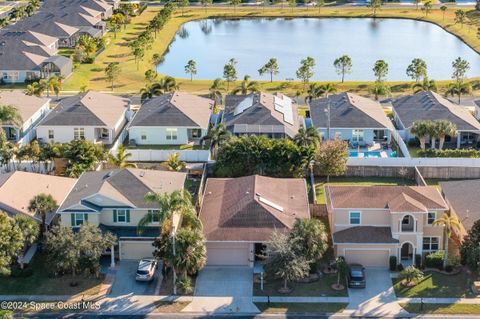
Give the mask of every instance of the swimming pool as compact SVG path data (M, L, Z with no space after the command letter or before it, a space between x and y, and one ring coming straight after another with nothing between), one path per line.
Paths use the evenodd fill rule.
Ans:
M382 156L382 151L359 151L361 152L355 151L350 151L349 153L349 157L354 157L373 158L381 158ZM385 155L388 157L395 157L397 156L396 151L391 151L393 152L385 152Z

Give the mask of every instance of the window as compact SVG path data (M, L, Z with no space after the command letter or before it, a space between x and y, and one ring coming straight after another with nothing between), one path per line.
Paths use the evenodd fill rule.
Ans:
M200 138L201 136L201 131L202 133L201 129L192 129L191 132L191 137L194 138Z
M117 210L117 222L120 223L126 223L127 221L127 214L126 210Z
M109 130L105 128L102 128L100 134L101 138L104 139L108 139L109 137Z
M364 131L362 130L361 130L356 129L352 130L352 140L355 142L363 142L364 140Z
M72 216L72 226L74 227L78 227L83 224L86 220L86 218L87 214L81 213L74 213L70 216Z
M169 140L177 140L177 129L166 129L166 139Z
M50 139L54 139L54 130L48 130L48 138Z
M436 212L428 212L427 220L427 224L430 225L434 224L433 223L436 219Z
M146 140L147 138L146 132L144 131L142 131L141 134L141 140Z
M160 221L160 211L158 210L150 210L147 212L152 214L151 222L150 220L151 223L157 223L157 225Z
M74 139L85 139L85 135L84 128L74 128Z
M352 225L359 225L361 222L361 213L359 212L350 212L349 215L349 223Z
M423 240L423 250L426 251L437 251L439 248L439 238L437 237L424 237Z

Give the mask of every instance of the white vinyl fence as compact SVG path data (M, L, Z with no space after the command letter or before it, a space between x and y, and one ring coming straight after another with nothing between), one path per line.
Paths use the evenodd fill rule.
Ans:
M25 171L30 172L47 174L54 170L54 163L50 161L42 162L23 161L21 162L16 161L12 161L7 165L0 165L0 173L6 173L14 171Z

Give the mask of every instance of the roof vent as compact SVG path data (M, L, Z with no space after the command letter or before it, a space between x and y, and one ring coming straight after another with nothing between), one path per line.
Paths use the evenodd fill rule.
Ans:
M113 171L109 171L111 172L108 172L106 176L108 177L106 178L111 177L113 176Z
M281 212L284 212L284 208L281 206L268 200L265 198L259 196L259 200L260 202L269 206Z

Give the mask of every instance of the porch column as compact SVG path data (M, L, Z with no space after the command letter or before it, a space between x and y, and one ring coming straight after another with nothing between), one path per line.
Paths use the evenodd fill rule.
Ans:
M413 247L412 263L412 266L415 266L415 262L416 250L416 246L412 245Z
M111 268L115 267L115 252L114 245L112 245L111 248L111 263L110 267L113 267Z
M461 133L459 132L457 132L457 149L460 148L461 142Z

